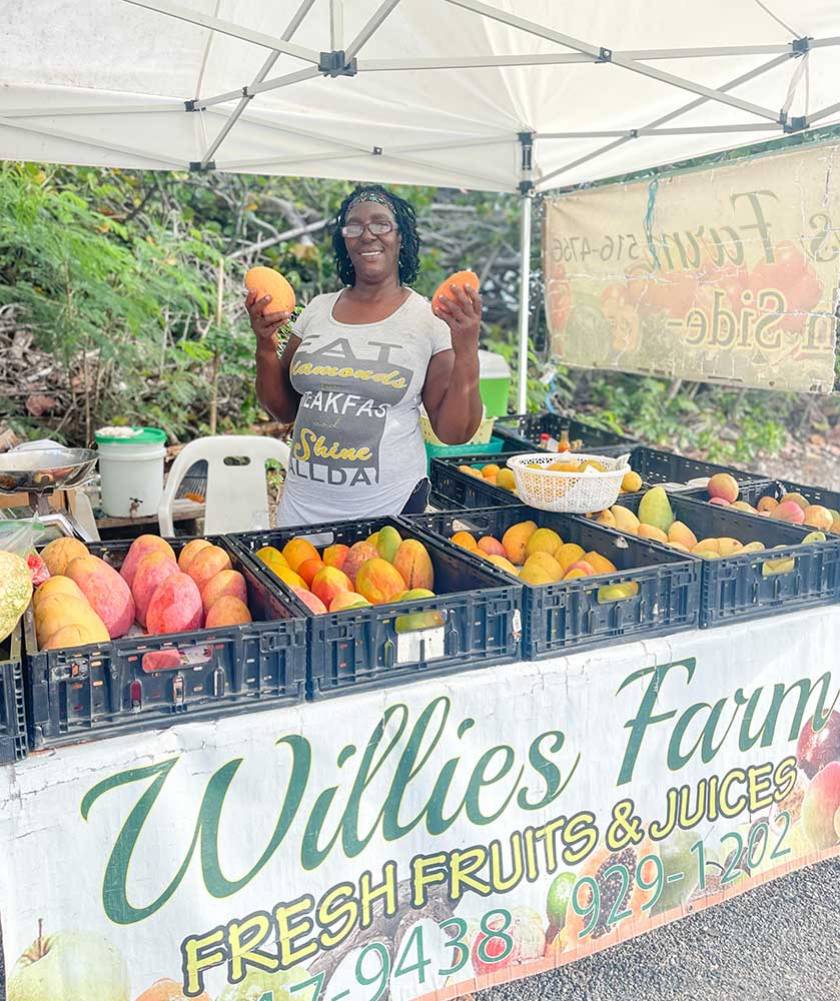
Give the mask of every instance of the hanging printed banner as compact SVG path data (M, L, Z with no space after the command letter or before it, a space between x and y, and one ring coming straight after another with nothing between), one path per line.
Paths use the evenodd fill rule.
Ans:
M561 966L804 865L840 853L840 715L838 711L840 610L825 608L750 624L633 643L536 664L517 664L376 692L39 753L0 771L0 899L8 1001L415 1001L438 1001Z
M543 252L547 314L553 355L564 364L766 389L830 393L834 388L837 288L840 275L840 146L832 145L731 162L721 166L624 185L612 185L568 194L546 202Z

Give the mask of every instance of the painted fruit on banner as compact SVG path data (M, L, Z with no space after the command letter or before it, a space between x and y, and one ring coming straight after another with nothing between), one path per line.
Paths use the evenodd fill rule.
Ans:
M840 257L830 235L839 223L823 200L840 157L840 146L825 146L721 163L701 171L675 173L651 179L570 192L546 202L544 249L545 299L553 355L566 364L779 390L831 393L834 383L835 328L833 306L840 277Z

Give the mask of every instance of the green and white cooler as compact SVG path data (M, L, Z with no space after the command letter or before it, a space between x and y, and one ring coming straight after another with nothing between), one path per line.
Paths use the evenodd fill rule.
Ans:
M479 357L480 394L485 410L485 417L500 417L506 415L511 381L511 372L504 358L493 352L480 349L478 353Z

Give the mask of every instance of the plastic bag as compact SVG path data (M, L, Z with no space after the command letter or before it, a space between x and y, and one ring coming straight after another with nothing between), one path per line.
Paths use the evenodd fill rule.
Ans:
M23 558L29 567L33 585L37 587L50 577L49 571L41 557L37 554L35 546L44 529L44 524L36 518L0 520L0 551L10 552Z

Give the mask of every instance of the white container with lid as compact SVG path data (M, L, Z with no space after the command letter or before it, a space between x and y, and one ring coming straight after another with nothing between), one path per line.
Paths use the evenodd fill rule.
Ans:
M95 435L99 457L99 466L101 481L101 503L104 514L113 517L156 516L163 490L165 446L166 435L162 429L146 427L106 427L97 431Z

